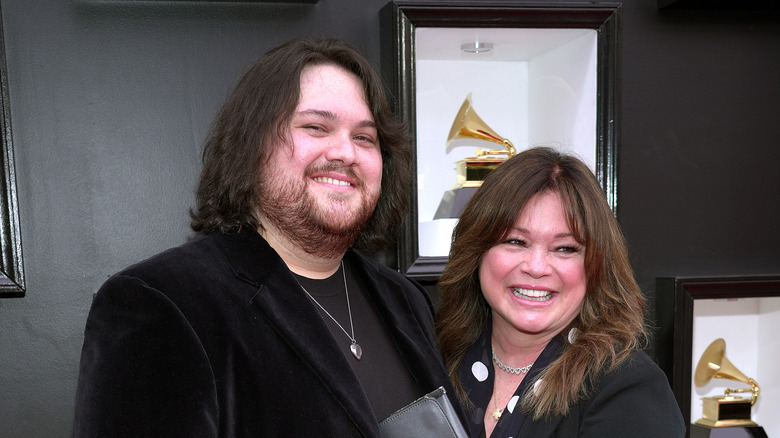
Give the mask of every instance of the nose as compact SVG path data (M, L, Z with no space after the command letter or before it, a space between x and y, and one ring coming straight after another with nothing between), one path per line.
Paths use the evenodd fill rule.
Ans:
M525 252L524 257L520 265L520 268L529 275L534 278L539 278L549 274L551 269L551 267L547 259L548 254L545 248L531 248Z
M356 147L352 140L351 136L344 134L337 135L339 136L334 136L332 141L330 143L326 155L326 159L329 161L341 161L344 165L349 166L355 162L356 158Z

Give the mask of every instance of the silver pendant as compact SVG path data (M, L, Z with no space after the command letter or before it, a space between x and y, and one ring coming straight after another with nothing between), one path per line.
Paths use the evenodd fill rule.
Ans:
M362 348L355 342L353 342L350 347L351 352L356 359L360 360L362 355Z

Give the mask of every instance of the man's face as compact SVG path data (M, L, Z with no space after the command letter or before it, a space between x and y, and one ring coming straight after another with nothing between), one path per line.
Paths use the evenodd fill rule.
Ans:
M320 255L339 254L350 246L373 212L381 189L382 161L374 120L366 102L361 81L353 74L333 65L316 65L304 68L301 75L300 99L287 130L289 144L271 145L272 152L265 164L264 178L260 186L262 209L261 214L278 230L308 253Z

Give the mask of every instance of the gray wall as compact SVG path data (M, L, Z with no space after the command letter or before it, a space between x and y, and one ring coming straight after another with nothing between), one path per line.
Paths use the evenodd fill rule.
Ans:
M6 49L27 289L26 297L0 300L0 437L69 437L82 333L92 294L109 275L131 263L184 241L189 236L187 211L198 174L200 145L213 115L241 72L268 47L296 35L339 36L352 41L379 66L379 10L386 0L322 0L315 5L256 5L85 0L1 0ZM659 13L653 0L635 0L624 6L622 110L622 139L619 149L619 217L629 240L637 274L643 289L652 296L655 276L780 273L780 175L776 168L780 160L780 87L780 23L776 14L692 12Z

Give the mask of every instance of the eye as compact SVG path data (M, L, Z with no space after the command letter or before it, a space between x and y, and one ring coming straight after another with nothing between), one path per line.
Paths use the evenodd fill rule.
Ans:
M561 253L572 254L576 254L581 252L583 247L574 245L575 246L568 246L564 245L564 246L557 247L555 251Z
M516 238L509 238L511 239L507 239L502 243L514 246L518 246L525 247L526 245L526 241L522 239Z
M374 137L368 135L364 135L360 134L362 135L357 135L353 137L354 140L360 143L368 146L372 146L376 144Z

